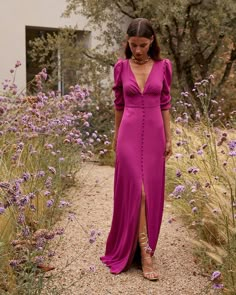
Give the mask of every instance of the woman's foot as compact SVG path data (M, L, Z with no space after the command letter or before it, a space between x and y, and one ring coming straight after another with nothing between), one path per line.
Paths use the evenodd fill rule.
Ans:
M142 269L144 278L149 279L147 280L155 281L159 279L159 277L156 271L154 270L153 265L151 254L150 255L151 250L150 246L148 244L147 234L144 232L143 232L139 234L139 242L141 250L141 257Z

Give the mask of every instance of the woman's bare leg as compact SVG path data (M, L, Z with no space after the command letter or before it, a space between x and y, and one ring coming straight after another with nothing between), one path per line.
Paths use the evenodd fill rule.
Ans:
M145 194L143 186L142 185L141 202L140 216L139 223L139 242L141 250L142 264L143 272L148 273L149 273L151 274L147 274L146 277L152 279L158 276L158 274L154 271L153 267L152 260L150 253L146 252L145 243L146 241L146 246L148 247L147 233L146 224L146 219L145 200ZM145 234L145 235L143 234L144 232ZM145 237L146 234L146 239ZM152 273L149 272L154 272Z

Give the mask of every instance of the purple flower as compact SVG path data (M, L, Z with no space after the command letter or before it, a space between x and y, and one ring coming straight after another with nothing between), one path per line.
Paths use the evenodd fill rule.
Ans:
M25 174L24 172L22 177L24 180L25 181L29 180L30 176L31 176L29 172L25 172Z
M36 176L39 177L44 177L45 176L45 172L43 171L38 171Z
M48 200L47 203L47 207L49 208L53 206L54 202L54 200L52 199L50 200Z
M199 168L195 167L189 167L187 171L189 172L187 173L191 173L196 174L198 171L199 173Z
M176 186L173 192L173 195L176 196L180 195L185 189L185 186L183 185L179 185L177 186Z
M235 155L236 157L236 151L231 151L230 150L229 155L234 157Z
M59 208L65 207L70 205L70 203L66 201L62 200L61 200L59 204Z
M48 257L52 257L55 256L56 252L51 250L49 250L48 253Z
M11 267L16 267L20 264L20 260L11 260L10 259L9 264Z
M19 67L20 65L21 67L21 63L18 59L15 65L15 68Z
M30 234L30 230L28 226L26 226L22 229L22 233L23 237L28 237Z
M203 150L201 149L197 151L197 153L198 155L202 155L203 154Z
M224 285L222 284L213 284L212 288L213 286L213 289L223 289L224 287Z
M3 214L4 214L5 210L5 208L4 207L0 207L0 215Z
M182 174L180 170L178 169L176 172L176 177L181 177Z
M213 281L221 277L221 272L219 271L214 271L211 276L211 281Z
M89 238L89 241L91 244L95 242L96 241L96 237L94 236L93 236Z
M228 145L230 150L234 150L236 147L236 140L232 140L228 142Z
M94 229L92 230L91 230L90 234L91 236L95 236L96 235L96 231Z
M35 262L36 264L40 264L44 262L44 257L42 256L36 256L35 258Z
M96 270L96 269L95 265L91 265L89 268L91 272L95 272Z
M193 207L192 209L192 213L196 213L198 210L198 208L197 207Z
M181 134L183 132L178 128L177 127L175 131L176 133L177 134Z
M70 214L69 212L68 219L70 221L74 221L75 219L75 213L71 212Z
M64 229L62 228L60 228L56 230L55 233L55 234L59 235L63 235L64 233Z

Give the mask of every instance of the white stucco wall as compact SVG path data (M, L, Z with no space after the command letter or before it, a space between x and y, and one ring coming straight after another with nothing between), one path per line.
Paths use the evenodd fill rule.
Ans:
M77 29L81 30L85 29L87 21L83 16L75 15L69 18L62 18L61 16L66 7L66 0L0 0L0 54L0 84L5 78L11 78L10 69L13 68L17 60L21 61L22 65L18 70L16 79L16 83L20 89L24 88L26 84L26 63L25 40L25 26L48 27L55 28L67 26L73 26L77 25ZM95 46L96 42L95 38L96 32L92 32L91 39L91 47Z

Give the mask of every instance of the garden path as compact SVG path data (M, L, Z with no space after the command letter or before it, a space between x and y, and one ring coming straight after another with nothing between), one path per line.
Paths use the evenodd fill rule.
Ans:
M58 227L66 227L64 237L56 250L56 254L50 264L56 269L46 273L45 286L43 294L78 295L106 295L110 294L139 295L202 295L211 294L206 290L209 285L209 279L201 275L199 267L195 264L193 255L191 251L191 245L188 239L189 235L180 219L176 216L175 211L170 201L166 200L161 231L155 255L155 264L160 276L160 280L155 282L151 282L143 278L141 270L134 268L118 275L113 275L109 273L109 269L101 263L99 257L104 254L104 249L111 222L113 206L113 184L114 168L106 166L100 166L94 163L85 163L80 171L77 175L77 182L75 187L70 188L68 192L71 204L66 213L56 225ZM68 216L70 210L76 214L74 220L68 222ZM91 244L90 239L92 230L98 232L92 237L96 237L95 241Z

